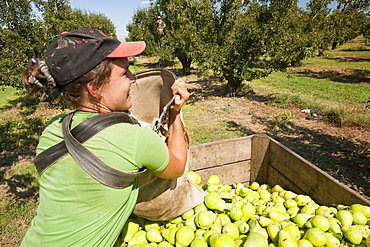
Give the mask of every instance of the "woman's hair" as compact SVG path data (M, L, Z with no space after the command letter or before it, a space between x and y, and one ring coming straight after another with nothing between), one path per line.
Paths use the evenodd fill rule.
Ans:
M92 82L93 86L100 88L104 86L108 81L111 74L112 66L113 59L108 58L104 60L94 68L88 72L72 82L62 86L60 88L64 98L70 103L72 107L79 107L83 102L86 89L86 85L88 82ZM25 88L26 88L30 96L50 86L55 87L55 83L49 83L46 78L45 74L41 70L40 64L32 62L23 72L22 75L22 81Z

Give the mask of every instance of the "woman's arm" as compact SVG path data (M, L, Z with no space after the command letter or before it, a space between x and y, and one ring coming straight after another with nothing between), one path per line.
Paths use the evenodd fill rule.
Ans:
M167 144L169 152L169 163L163 171L154 174L154 175L161 178L170 179L176 178L181 176L184 172L187 160L188 151L187 147L188 145L186 137L186 133L185 128L182 121L180 112L182 107L190 96L185 86L185 82L182 80L176 80L172 87L172 91L173 95L176 95L174 103L170 110L169 123L169 129L168 133Z

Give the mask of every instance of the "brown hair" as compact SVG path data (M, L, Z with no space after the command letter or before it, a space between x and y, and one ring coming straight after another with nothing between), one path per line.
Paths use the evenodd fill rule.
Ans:
M103 87L104 85L108 83L111 74L112 68L112 63L114 59L108 58L104 60L94 68L74 81L65 85L60 88L64 98L71 104L71 106L76 108L81 106L86 90L86 84L91 81L93 85L99 88ZM45 75L41 71L40 66L36 63L32 63L22 72L22 81L25 88L26 88L30 96L44 89L50 85L47 82ZM32 82L32 75L38 80L41 85L37 85ZM53 87L57 86L54 83Z

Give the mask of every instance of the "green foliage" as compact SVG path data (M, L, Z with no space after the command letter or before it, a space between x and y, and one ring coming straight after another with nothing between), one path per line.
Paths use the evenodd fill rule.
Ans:
M44 51L54 37L65 31L70 31L78 28L87 27L99 29L115 37L115 28L112 22L108 18L101 14L91 13L84 12L80 10L72 10L68 0L40 0L36 1L20 0L6 0L0 7L0 65L3 69L0 75L0 84L19 88L23 87L21 80L21 73L29 61L33 57L42 59ZM82 18L85 21L81 22ZM40 13L37 14L36 10Z

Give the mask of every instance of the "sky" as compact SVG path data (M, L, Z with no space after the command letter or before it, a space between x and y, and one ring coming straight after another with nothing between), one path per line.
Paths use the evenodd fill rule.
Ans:
M122 42L124 39L127 36L126 25L130 23L135 12L139 9L149 7L149 1L145 0L88 0L90 1L82 0L69 0L71 7L77 9L84 10L88 12L92 12L104 14L108 18L112 21L116 28L116 33L118 37ZM308 0L299 0L299 6L304 8Z

